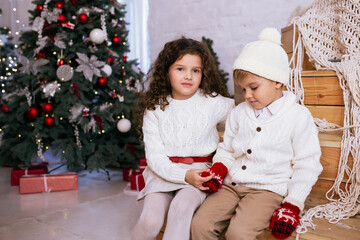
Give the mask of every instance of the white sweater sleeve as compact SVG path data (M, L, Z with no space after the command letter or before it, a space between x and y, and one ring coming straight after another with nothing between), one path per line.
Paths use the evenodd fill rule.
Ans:
M228 117L226 121L225 132L224 131L223 141L218 146L216 153L213 158L213 162L220 162L224 164L229 170L235 160L234 155L233 157L234 150L232 147L232 143L235 136L238 130L238 125L236 119L236 109L238 108L233 108Z
M162 178L170 182L186 184L185 180L185 176L187 169L180 168L175 164L171 162L166 154L165 147L160 135L158 120L154 112L147 110L144 116L143 125L143 132L145 148L147 163L150 169Z
M304 207L304 203L312 188L312 187L316 182L322 170L322 166L320 162L321 150L318 137L318 132L310 112L307 113L305 119L299 119L292 141L294 153L294 157L292 161L293 169L293 173L289 183L288 184L288 194L284 200L298 206L302 210Z

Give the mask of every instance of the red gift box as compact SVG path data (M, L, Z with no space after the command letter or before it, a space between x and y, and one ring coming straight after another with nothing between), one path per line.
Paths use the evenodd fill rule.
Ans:
M141 191L145 186L144 178L143 177L142 172L139 170L133 170L130 176L130 189L132 190Z
M30 175L25 175L20 178L19 191L21 194L28 193L53 192L56 191L75 190L79 189L78 188L78 183L77 174L74 172L66 172L68 173L54 174Z
M130 168L123 168L123 180L126 181L130 181L130 177L133 171L137 171ZM146 159L145 158L141 158L139 161L139 169L141 172L142 173L145 169L147 165Z
M27 167L16 167L11 170L11 186L18 186L20 177L24 175L37 174L44 174L48 173L48 164L47 162L44 162L37 164Z

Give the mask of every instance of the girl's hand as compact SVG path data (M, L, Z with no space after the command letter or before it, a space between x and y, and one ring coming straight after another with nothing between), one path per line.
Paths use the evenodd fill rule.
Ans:
M206 172L210 171L208 170L210 169L189 169L186 173L185 177L185 181L192 185L200 190L205 191L209 190L209 187L205 187L202 185L203 183L208 181L213 178L215 174L213 173L208 176L204 177L201 176L201 173L205 171Z

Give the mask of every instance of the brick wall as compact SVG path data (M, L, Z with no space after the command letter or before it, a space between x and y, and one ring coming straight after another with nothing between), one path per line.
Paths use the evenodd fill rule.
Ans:
M148 24L150 43L150 58L151 62L155 59L165 43L183 35L189 37L199 40L204 36L214 41L213 47L219 58L221 64L220 67L230 74L230 79L228 83L228 88L231 94L234 94L231 72L232 64L242 48L247 42L256 40L259 32L266 27L274 27L280 30L288 24L291 16L297 7L309 5L313 0L258 0L254 1L236 0L149 0L149 15Z

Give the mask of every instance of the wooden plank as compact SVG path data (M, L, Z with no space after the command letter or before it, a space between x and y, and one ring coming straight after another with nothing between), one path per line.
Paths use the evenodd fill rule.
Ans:
M306 105L306 106L310 111L313 117L316 118L323 119L325 118L329 123L333 123L338 125L343 126L344 114L344 107L342 106L322 106Z
M337 76L302 76L302 80L304 91L304 104L329 105L338 105L343 106L344 104L343 95L343 91L339 85L339 81Z
M332 76L335 77L337 76L335 71L329 70L309 70L305 71L302 71L301 74L302 77L328 77Z
M341 146L342 134L343 133L339 131L335 131L333 132L319 133L319 137L320 145L323 147L327 147L340 148Z
M294 29L293 25L290 25L281 29L281 38L282 46L285 51L288 55L289 62L293 54L293 43L294 33ZM315 70L315 68L309 59L309 57L305 52L302 65L302 69L305 70ZM298 38L298 33L296 28L295 37L295 42L296 42Z
M334 181L336 179L338 170L338 166L340 158L341 150L340 148L326 147L321 147L322 153L321 158L320 160L323 167L323 170L319 177L319 179L326 180L330 180ZM353 158L350 154L349 156L347 165L351 168L353 165ZM344 175L343 181L344 181L348 180L348 176Z
M293 29L293 25L290 25L281 29L281 38L282 46L286 53L292 53L293 51L293 33L294 33ZM298 33L296 30L296 34L295 39L299 38L298 37Z

